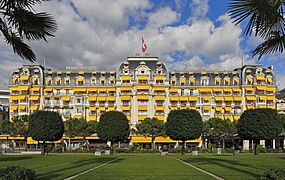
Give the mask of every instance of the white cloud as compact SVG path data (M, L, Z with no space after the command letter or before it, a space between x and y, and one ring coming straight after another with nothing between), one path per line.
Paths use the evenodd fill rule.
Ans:
M171 25L173 23L178 21L180 16L177 12L173 11L168 7L164 7L166 8L159 9L157 12L149 14L149 20L148 25L152 27L150 28L158 28L162 26Z

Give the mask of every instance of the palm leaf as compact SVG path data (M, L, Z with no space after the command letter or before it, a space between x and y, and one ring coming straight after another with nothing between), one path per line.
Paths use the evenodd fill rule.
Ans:
M18 29L19 34L21 37L25 37L28 40L35 40L44 39L46 42L46 37L49 36L54 36L55 30L56 32L57 26L55 20L48 14L44 12L42 13L33 13L33 12L22 9L15 9L15 10L11 12L6 14L8 17L8 22Z
M36 61L36 55L35 55L30 47L31 46L29 46L23 42L22 38L16 33L11 31L8 27L6 23L0 18L0 30L2 33L7 43L11 45L13 49L14 53L18 54L18 55L24 59L34 62Z
M265 54L269 54L277 52L283 52L285 48L285 35L282 33L274 31L275 32L271 32L271 36L264 42L257 47L253 52L253 57L259 54L259 59Z

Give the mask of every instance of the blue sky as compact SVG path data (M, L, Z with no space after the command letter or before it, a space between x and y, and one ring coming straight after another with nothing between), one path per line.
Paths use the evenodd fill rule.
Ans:
M284 55L280 54L265 56L259 61L255 58L251 58L251 51L263 40L253 37L247 37L243 36L242 29L244 25L239 26L235 26L227 15L227 1L219 0L166 0L162 1L156 0L152 1L146 0L60 0L43 3L41 6L35 7L36 12L47 11L57 20L58 28L55 38L49 38L47 43L40 41L29 43L37 55L37 64L43 64L44 59L48 67L54 70L64 70L66 65L94 65L98 66L98 70L115 70L121 62L125 60L127 56L131 56L140 53L141 41L143 35L148 47L147 52L152 55L157 56L166 63L168 68L172 70L231 70L241 66L241 60L244 59L245 64L252 64L257 63L266 66L273 65L277 76L277 82L280 88L285 88L285 74L283 70L285 66ZM8 79L12 70L17 68L24 64L28 64L28 62L21 59L13 53L10 47L6 45L4 41L0 41L0 61L2 65L0 68L0 84L1 88L7 88Z

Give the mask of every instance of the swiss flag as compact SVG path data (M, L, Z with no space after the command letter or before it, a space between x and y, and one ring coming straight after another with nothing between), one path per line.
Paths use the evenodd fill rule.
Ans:
M147 46L145 42L143 36L142 38L142 51L144 54L145 50L146 52Z

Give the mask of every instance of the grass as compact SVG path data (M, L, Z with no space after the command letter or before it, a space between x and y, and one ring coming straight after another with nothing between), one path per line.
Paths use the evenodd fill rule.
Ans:
M196 157L187 155L183 156L176 155L164 156L149 154L140 154L122 155L118 154L113 156L103 156L97 157L90 154L55 154L46 156L36 155L0 155L0 167L4 167L14 165L26 167L32 169L36 172L38 179L61 179L72 176L110 161L119 157L121 158L113 162L79 176L75 179L160 179L211 179L211 177L174 159L174 157L179 158L184 161L226 179L258 179L266 169L274 167L285 167L285 154L261 154L258 156L254 156L251 154L242 154L238 157L230 155L226 155L200 154Z

